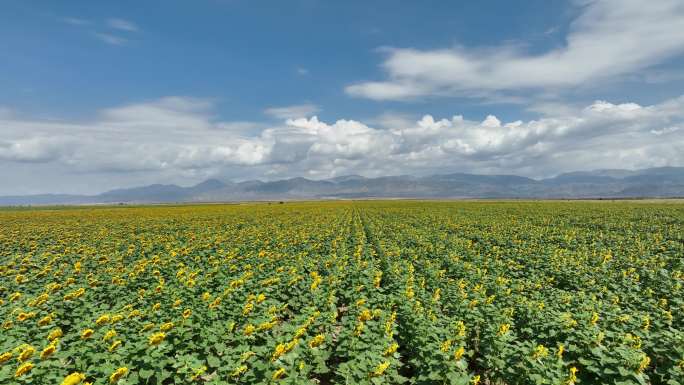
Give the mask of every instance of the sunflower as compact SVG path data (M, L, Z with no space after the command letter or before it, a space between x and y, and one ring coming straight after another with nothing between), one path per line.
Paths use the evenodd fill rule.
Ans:
M18 368L15 373L15 377L20 377L29 372L34 366L31 362L27 362L18 367Z
M120 367L109 376L109 380L110 384L114 384L117 382L128 373L128 368L126 367Z

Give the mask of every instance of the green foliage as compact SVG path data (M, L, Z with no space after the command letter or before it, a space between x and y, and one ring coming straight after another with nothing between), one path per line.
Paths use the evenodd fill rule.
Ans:
M80 383L107 384L438 384L684 384L684 205L674 203L584 202L350 202L63 209L0 211L0 362L0 384L58 384L75 372Z

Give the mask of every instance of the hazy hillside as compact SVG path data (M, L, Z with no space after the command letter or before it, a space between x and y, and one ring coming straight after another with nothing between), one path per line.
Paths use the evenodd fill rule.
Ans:
M602 170L565 173L548 179L538 180L512 175L484 175L457 173L435 175L423 177L405 176L393 176L370 178L354 175L338 177L326 180L310 180L302 177L265 182L256 180L237 183L211 179L190 187L156 184L140 187L107 191L101 194L88 196L53 194L0 197L0 205L118 203L206 202L215 201L357 198L625 198L648 197L684 197L684 167L665 167L639 170Z

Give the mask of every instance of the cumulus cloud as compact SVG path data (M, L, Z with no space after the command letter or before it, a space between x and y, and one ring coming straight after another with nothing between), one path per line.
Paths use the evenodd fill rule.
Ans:
M282 107L274 107L268 108L263 112L269 116L284 120L285 119L292 119L304 117L308 117L320 111L319 107L315 105L306 103L308 104L293 105Z
M5 160L21 162L46 162L56 160L68 144L63 140L52 140L46 137L32 137L19 139L12 141L0 141L0 160Z
M652 129L650 132L655 135L659 136L668 134L673 133L680 130L681 128L682 127L673 126L669 127L666 127L662 129Z
M356 120L321 121L315 116L286 119L282 124L267 125L245 122L224 122L216 119L211 100L180 97L172 97L104 109L90 122L67 122L21 119L13 115L0 115L0 174L10 187L14 169L34 172L61 169L63 174L54 177L62 178L74 173L98 176L110 174L127 175L145 175L148 184L162 179L182 183L185 177L199 178L226 174L248 178L280 178L298 176L321 178L357 173L370 176L400 174L426 174L444 172L512 173L536 177L547 176L566 171L605 168L635 168L670 165L684 165L684 131L679 129L684 123L684 96L648 106L597 101L583 108L558 109L562 114L526 121L502 121L492 114L480 120L470 120L458 115L440 120L428 114L416 121L386 119L382 129Z
M382 66L388 76L387 80L362 82L348 86L345 91L350 95L379 100L399 100L431 95L481 96L530 89L568 88L631 74L684 52L684 4L679 0L664 0L646 3L638 0L593 0L575 2L582 8L579 16L571 23L565 43L561 46L540 54L526 52L522 46L506 45L484 49L471 49L462 47L428 50L409 48L386 48L387 57Z

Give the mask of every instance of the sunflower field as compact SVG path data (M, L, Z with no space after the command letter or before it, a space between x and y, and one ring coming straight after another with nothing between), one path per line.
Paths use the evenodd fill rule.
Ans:
M684 384L684 204L673 202L497 202L343 201L309 203L17 209L0 209L0 384L376 384Z

